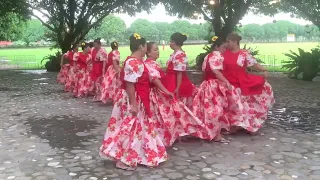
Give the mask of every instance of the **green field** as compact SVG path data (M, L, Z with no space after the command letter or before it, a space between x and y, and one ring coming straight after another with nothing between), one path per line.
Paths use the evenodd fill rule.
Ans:
M295 51L299 48L301 48L308 51L320 44L316 43L268 43L254 44L250 43L252 44L247 44L247 47L257 48L260 52L260 58L267 64L272 64L274 63L279 66L283 60L288 60L283 54L289 52L289 50ZM53 54L58 50L51 50L47 48L41 48L19 49L0 49L0 60L5 59L10 60L9 63L18 65L24 68L37 68L41 67L41 61L46 55ZM182 48L186 51L189 58L191 66L195 64L195 59L199 53L204 52L203 47L205 45L187 45ZM167 46L163 50L160 46L160 56L159 61L162 65L165 63L172 52L171 48ZM119 48L122 60L130 54L129 48L126 46L124 46ZM109 47L106 47L107 51L111 51Z

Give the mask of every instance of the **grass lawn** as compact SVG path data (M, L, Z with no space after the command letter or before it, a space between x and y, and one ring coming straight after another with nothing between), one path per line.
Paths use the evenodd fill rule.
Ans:
M45 48L40 48L18 49L0 49L0 60L5 59L10 60L10 64L18 64L22 67L29 69L30 68L40 68L41 66L40 62L45 56L50 54L54 54L57 50L51 50L47 47ZM266 43L256 44L248 43L247 47L257 48L260 52L260 58L267 64L272 64L275 58L275 64L280 65L282 61L288 59L282 54L290 51L288 50L296 51L300 48L308 51L320 44L316 43ZM195 60L198 54L204 52L203 47L205 45L187 45L182 48L186 51L189 58L189 62L191 66L195 64ZM159 62L164 65L172 51L167 45L163 50L161 45L160 50L160 55ZM129 46L124 46L119 48L121 55L123 61L130 53ZM111 48L107 47L107 51L109 52Z

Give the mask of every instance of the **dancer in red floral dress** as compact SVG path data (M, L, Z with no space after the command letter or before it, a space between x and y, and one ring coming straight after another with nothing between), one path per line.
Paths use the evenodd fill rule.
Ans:
M83 43L81 44L83 52L77 53L79 54L76 60L77 61L78 69L77 73L76 74L76 83L73 93L75 97L84 97L88 95L90 90L90 85L91 87L92 82L90 74L92 67L91 63L92 59L90 52L90 48L88 43Z
M164 75L164 73L160 66L156 61L159 56L159 49L157 45L153 42L149 42L147 45L147 59L145 60L145 64L148 69L151 79L152 84L150 94L151 107L152 115L152 119L157 120L156 125L158 132L164 143L167 147L171 146L175 141L181 137L191 135L203 139L212 140L213 136L209 130L183 103L175 99L173 93L168 91L162 84L160 80Z
M70 68L74 66L74 62L73 59L74 53L78 52L78 45L73 45L73 47L67 52L63 55L62 56L60 62L60 67L61 67L60 71L57 76L57 82L64 85L66 84L68 80L68 76L71 75ZM67 63L63 63L65 62L66 59L67 61Z
M188 63L188 59L185 53L182 49L183 43L187 40L187 36L180 33L174 33L171 37L170 46L174 51L174 52L170 57L167 63L167 68L166 75L162 78L162 82L165 87L171 92L172 92L178 96L182 101L186 103L188 107L192 107L192 98L196 93L197 90L196 87L189 79L186 72Z
M69 61L70 66L69 67L68 75L66 76L65 85L65 91L68 92L72 92L74 88L76 81L76 73L78 69L77 65L75 61L76 58L77 60L78 52L78 45L76 45L76 48L71 52L69 51L65 54L68 56L64 56L64 58L66 57Z
M227 43L221 39L216 36L215 35L212 39L214 50L204 58L204 61L202 65L203 76L203 80L202 84L198 87L198 92L193 101L193 111L196 116L211 129L211 132L214 133L214 141L221 142L223 143L228 142L221 133L222 128L228 131L230 130L229 118L237 114L237 113L241 115L243 107L241 103L240 94L236 90L222 74L223 67L223 63L224 59L222 53L224 53L226 49ZM249 126L245 122L240 125L243 125ZM227 109L230 111L225 111Z
M166 149L161 139L158 135L154 120L150 118L151 116L149 94L150 96L150 81L148 69L145 66L142 59L145 55L147 47L146 46L146 40L136 33L130 37L130 49L132 53L124 62L124 68L121 72L121 77L124 81L121 90L119 90L116 96L113 109L100 151L100 156L103 158L110 159L116 161L116 167L127 170L134 170L139 164L150 167L154 167L167 160L167 156Z
M260 129L267 118L268 110L272 107L275 102L271 85L266 81L267 74L267 70L257 62L255 58L246 50L241 50L239 44L241 37L234 33L232 33L227 36L228 46L228 50L224 54L224 75L232 85L238 89L241 93L241 99L244 109L242 118L246 119L236 119L230 124L233 125L239 121L244 121L248 120L251 126L244 129L254 134L256 132ZM259 71L263 72L263 76L259 75L251 74L247 72L247 67L252 67ZM236 132L237 128L233 128L232 132Z
M103 72L104 63L106 63L107 59L107 53L104 48L101 47L101 42L99 37L98 39L94 40L93 45L94 43L94 47L91 52L92 58L92 65L91 78L93 82L93 83L90 88L90 92L94 94L92 95L95 95L94 100L97 101L100 99L101 93L101 87Z
M106 73L104 75L103 80L101 86L101 95L100 99L103 103L107 103L109 101L113 101L113 100L115 96L116 92L119 88L121 86L120 73L121 70L119 65L120 61L120 54L118 50L119 46L117 42L112 42L111 45L112 50L108 55L108 60Z

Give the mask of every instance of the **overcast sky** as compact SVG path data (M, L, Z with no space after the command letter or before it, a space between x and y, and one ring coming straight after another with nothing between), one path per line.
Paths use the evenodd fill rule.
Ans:
M128 27L129 27L131 23L140 18L142 19L146 19L152 22L171 22L179 19L176 17L168 16L163 5L157 5L154 10L149 15L147 12L143 12L138 14L137 13L135 17L131 17L125 14L116 14L116 16L118 16L123 19ZM291 18L289 14L280 14L273 16L275 17L258 16L251 13L249 13L249 14L245 16L241 22L243 25L252 23L261 24L270 23L274 21L272 20L288 20L294 23L305 25L306 24L311 24L311 23L302 19ZM205 21L201 20L196 20L198 21L192 20L187 20L193 23L202 23Z

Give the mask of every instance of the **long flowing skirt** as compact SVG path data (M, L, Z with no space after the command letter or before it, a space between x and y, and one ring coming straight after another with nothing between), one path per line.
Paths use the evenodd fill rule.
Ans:
M57 76L57 82L60 84L64 84L62 85L66 84L68 78L70 67L71 67L70 64L64 64L61 68Z
M73 92L73 90L74 90L77 79L77 71L80 69L76 66L71 66L66 80L65 87L65 91L68 92Z
M245 129L250 129L250 124L243 114L244 110L244 106L241 101L241 94L238 89L234 88L230 90L219 80L215 79L213 80L205 81L200 85L198 93L195 97L193 103L193 111L196 116L207 126L214 132L216 136L220 135L222 129L229 131L232 126L241 127Z
M159 135L155 126L155 121L147 116L145 110L144 106L138 97L138 113L136 117L133 117L130 111L130 108L128 96L125 90L122 89L118 91L110 119L109 121L102 145L100 148L100 157L116 161L120 161L129 166L134 167L139 164L151 167L154 167L167 160L167 156L166 149Z
M267 115L270 108L271 109L275 101L272 88L270 84L266 81L263 87L262 93L257 95L241 96L241 100L243 105L244 105L244 110L243 114L245 114L246 115L242 118L246 118L249 122L251 127L245 129L251 132L255 132L259 130L267 119Z
M88 96L92 82L92 80L89 71L85 69L79 69L77 73L76 74L76 78L77 80L75 84L75 88L73 90L73 95L76 97L84 97Z
M179 137L184 136L190 135L201 139L212 140L214 137L210 130L193 114L191 110L180 101L171 98L166 95L161 91L156 88L152 88L150 93L151 107L153 119L157 120L156 122L156 126L159 132L160 137L163 139L164 144L168 147L172 145Z
M117 91L118 91L122 83L121 82L119 74L116 72L113 66L109 66L104 76L103 80L101 84L101 94L100 99L103 103L107 103L108 101L112 101L113 103Z
M193 112L205 125L209 127L212 132L215 136L219 136L222 128L229 130L229 124L228 120L224 117L225 113L225 109L228 105L227 93L228 89L221 81L215 79L211 80L205 81L199 86L197 95L193 98ZM240 95L237 100L240 101ZM236 98L235 96L230 98ZM237 101L236 99L233 101Z

